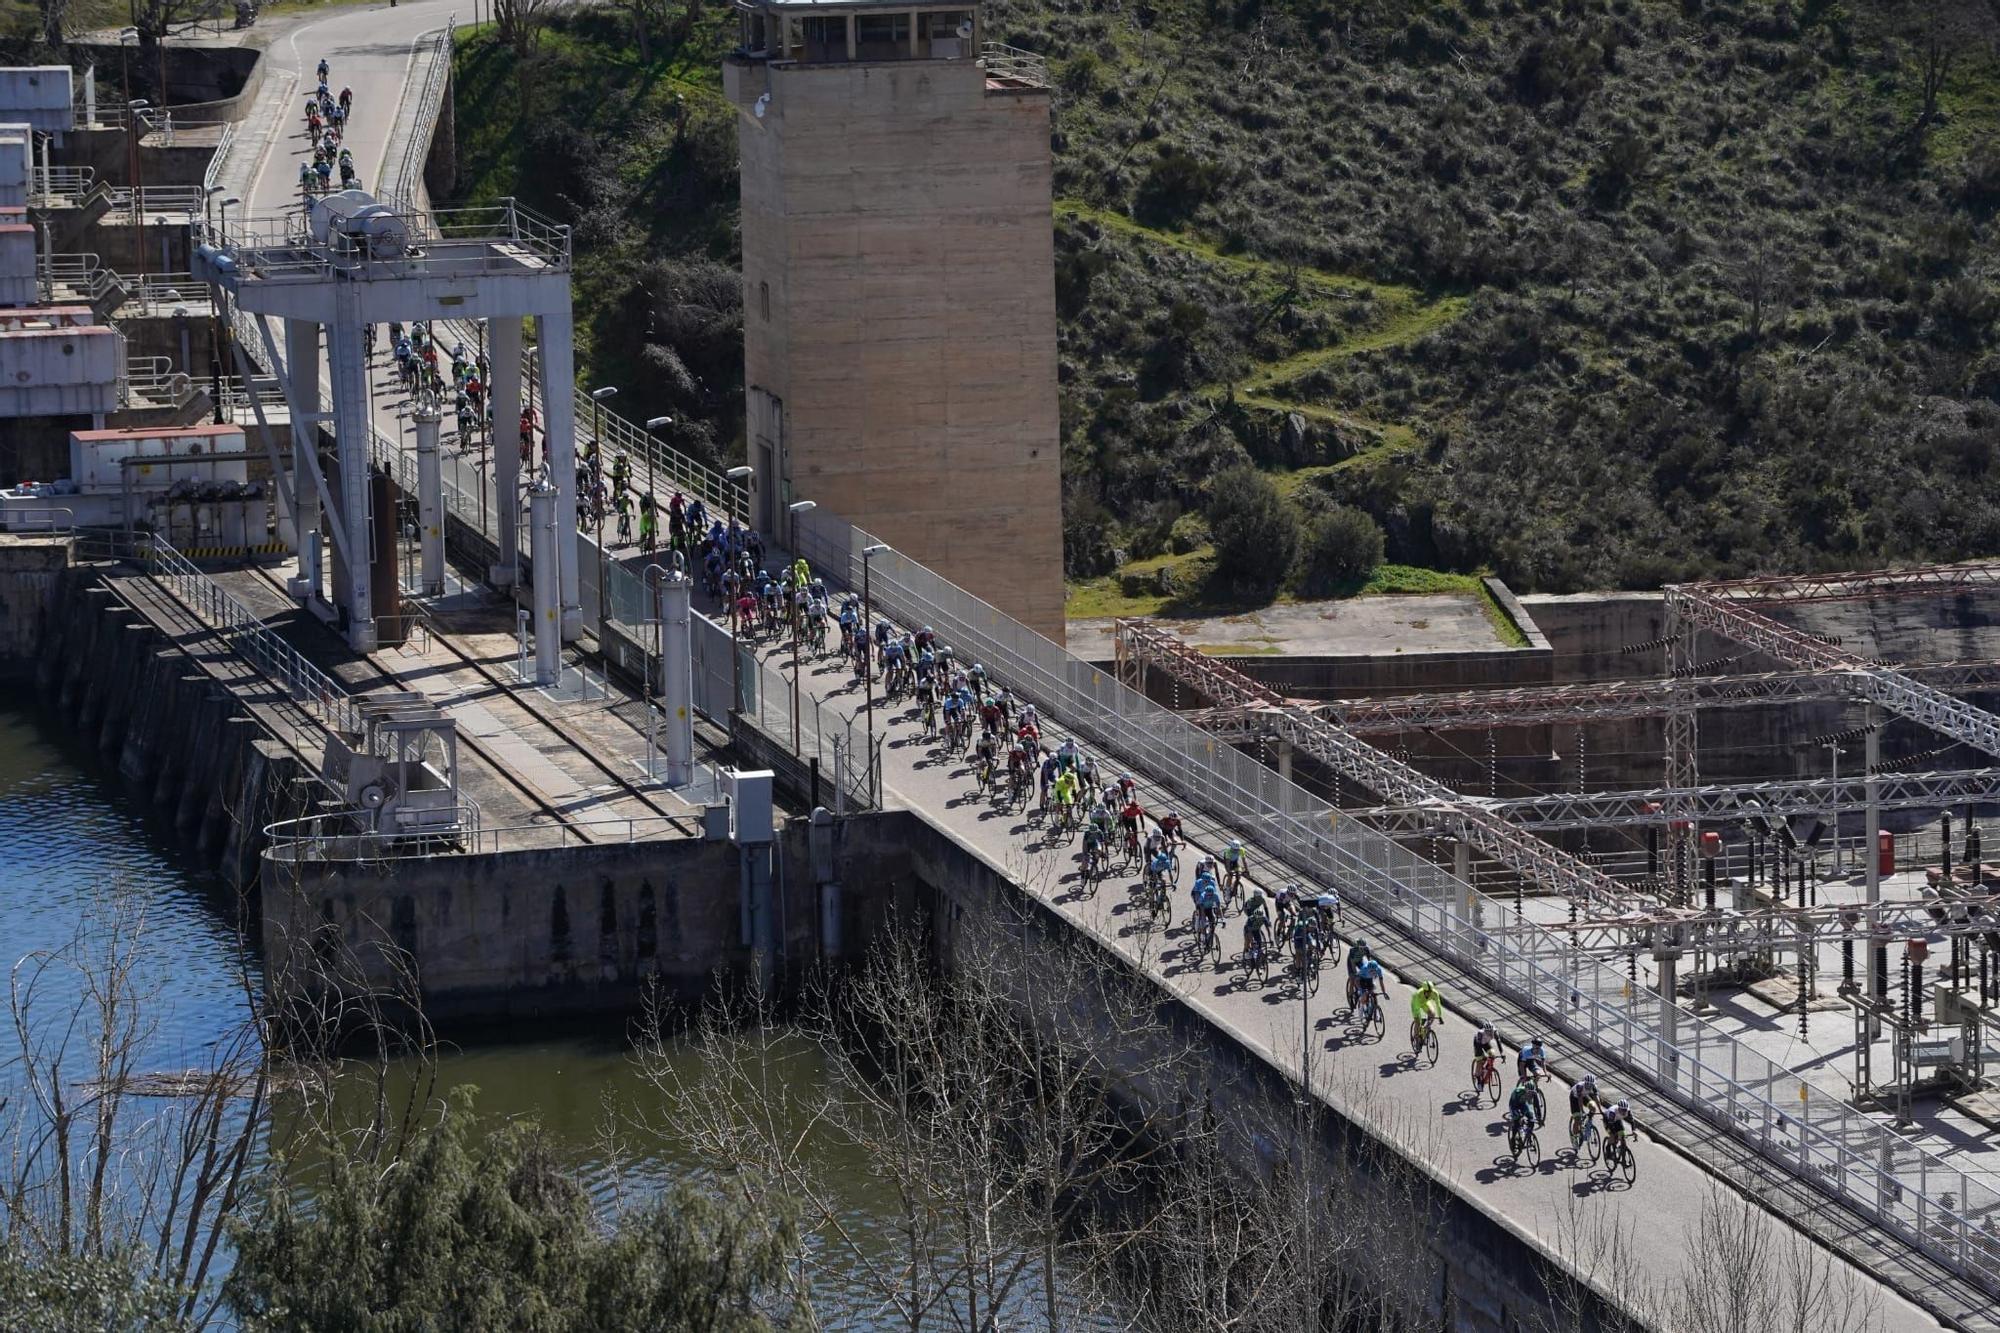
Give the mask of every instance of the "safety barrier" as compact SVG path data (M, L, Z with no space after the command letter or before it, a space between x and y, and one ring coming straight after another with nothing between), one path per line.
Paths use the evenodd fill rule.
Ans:
M416 100L416 109L402 153L393 165L385 165L379 197L401 213L416 213L417 190L432 141L436 122L440 114L451 65L455 19L454 13L435 36L425 80Z
M477 806L460 807L469 817L461 827L448 832L413 834L356 832L351 814L315 815L276 823L264 829L270 859L291 862L359 862L486 854L532 849L637 842L685 833L689 816L606 817L486 827L479 824Z
M167 588L231 650L283 689L288 698L327 730L357 735L363 730L360 711L343 686L300 655L288 642L157 533L144 548L148 575ZM298 736L308 754L317 738Z
M1530 944L1485 926L1505 919L1511 909L1392 840L1342 819L1333 807L910 559L822 510L798 515L798 546L824 576L859 590L866 566L872 607L909 625L929 624L963 661L981 661L994 679L1041 706L1045 715L1124 761L1293 868L1331 888L1542 1016L1555 1032L1626 1067L1672 1106L1694 1113L1989 1291L2000 1293L2000 1195L1695 1015L1674 1011L1675 1040L1667 1039L1662 998L1549 935Z

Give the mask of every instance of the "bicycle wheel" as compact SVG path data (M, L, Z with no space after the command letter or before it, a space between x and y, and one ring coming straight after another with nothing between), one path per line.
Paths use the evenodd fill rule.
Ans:
M1424 1055L1427 1062L1434 1066L1437 1062L1439 1055L1438 1039L1434 1027L1426 1030L1424 1042Z
M1488 1064L1485 1083L1486 1090L1490 1095L1490 1104L1498 1106L1502 1093L1501 1082L1497 1068L1497 1063Z
M1530 1128L1525 1137L1524 1151L1530 1167L1538 1166L1540 1159L1540 1151L1538 1134Z
M1636 1157L1629 1142L1621 1141L1619 1148L1620 1161L1619 1165L1625 1181L1628 1186L1636 1183Z
M1546 1105L1545 1098L1540 1086L1539 1079L1533 1087L1533 1098L1536 1109L1536 1117L1537 1123L1546 1123Z

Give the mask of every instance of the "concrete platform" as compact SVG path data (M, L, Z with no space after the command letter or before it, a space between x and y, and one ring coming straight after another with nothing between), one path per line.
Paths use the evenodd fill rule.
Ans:
M1428 595L1369 596L1314 602L1279 604L1239 615L1157 622L1204 651L1218 655L1288 655L1319 656L1378 655L1387 650L1412 653L1492 650L1506 647L1488 618L1482 600L1470 594ZM1070 620L1066 647L1077 656L1094 662L1113 658L1111 620Z

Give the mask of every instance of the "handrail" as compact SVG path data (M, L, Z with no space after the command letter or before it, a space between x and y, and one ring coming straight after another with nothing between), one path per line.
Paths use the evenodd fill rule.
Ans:
M30 194L30 202L40 207L71 205L79 203L92 192L96 184L96 172L91 166L64 166L36 167L31 174L33 185Z
M421 178L422 166L427 159L442 106L445 86L451 63L451 50L455 29L455 12L436 34L424 83L417 96L416 110L402 154L393 168L385 167L385 178L381 183L381 198L399 213L415 214L416 184Z
M982 44L980 64L989 75L1040 88L1047 88L1049 84L1047 58L1041 54L1001 43L988 41Z
M359 735L363 730L361 713L345 687L300 655L286 640L172 546L163 536L153 533L146 554L147 573L154 581L171 588L178 599L220 635L227 648L285 689L291 700L302 706L328 731Z
M215 190L219 183L218 178L236 137L236 126L234 122L225 122L222 131L203 177L202 188L204 201Z
M350 814L318 814L277 822L264 828L268 856L277 861L373 861L484 854L559 846L639 842L667 832L682 832L688 816L606 817L485 827L478 824L434 833L356 832Z

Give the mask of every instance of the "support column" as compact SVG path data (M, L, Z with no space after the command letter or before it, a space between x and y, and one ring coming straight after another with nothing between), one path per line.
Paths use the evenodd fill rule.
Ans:
M554 488L539 480L529 488L536 672L536 684L547 687L558 683L560 676L560 627L558 595L560 584L560 539L565 526L558 517L558 495Z
M1698 784L1697 757L1698 735L1697 715L1692 700L1682 691L1676 691L1665 721L1665 784L1669 790L1686 790ZM1663 810L1668 824L1668 866L1665 873L1671 886L1670 901L1682 906L1689 900L1690 840L1692 825L1685 798L1669 797ZM1677 681L1694 675L1697 668L1698 627L1682 613L1671 594L1666 602L1667 674Z
M377 645L370 571L376 558L370 514L370 487L372 426L369 422L365 350L350 281L335 283L335 318L328 328L328 362L340 472L339 485L340 520L348 537L347 548L351 554L343 586L335 589L348 616L347 636L351 647L366 652Z
M1878 844L1880 824L1878 798L1879 733L1876 705L1868 704L1864 715L1864 838L1865 896L1871 960L1867 972L1867 998L1877 1006L1886 1001L1888 980L1887 939L1879 934L1879 906L1881 899ZM1869 1018L1869 1035L1872 1040L1879 1035L1879 1019Z
M1660 1011L1662 1036L1668 1045L1677 1045L1678 1037L1677 973L1681 950L1677 947L1664 947L1655 949L1654 957L1658 980L1657 989L1661 1004Z
M297 543L296 572L288 587L294 596L307 597L318 585L321 542L317 537L323 519L317 489L311 478L318 423L303 419L295 409L291 421L293 452L292 468L294 509L293 522ZM309 412L317 410L319 401L320 326L313 321L289 320L284 322L285 362L283 372L294 388L290 402L303 406Z
M514 587L519 582L519 561L520 437L522 342L520 319L514 316L500 316L489 321L491 393L493 419L492 486L498 554L488 576L496 588Z
M1288 783L1292 781L1294 752L1292 741L1281 739L1275 742L1276 767L1280 781Z
M693 780L693 726L691 639L691 580L680 572L668 572L658 591L658 616L660 624L659 654L662 668L662 706L666 722L665 754L667 763L665 781L669 787L683 787Z
M1460 917L1469 933L1475 935L1481 925L1476 894L1471 884L1471 848L1469 843L1461 839L1453 843L1453 873L1456 878ZM1469 934L1468 943L1478 947Z
M556 492L556 506L563 525L560 602L563 641L574 641L582 627L579 581L579 546L575 522L577 498L575 475L574 362L572 326L568 313L557 316L537 316L538 364L542 388L549 463L549 480Z
M441 471L438 444L440 414L435 399L427 393L420 395L412 414L415 429L420 553L419 586L422 596L442 596L445 590L444 525L441 489Z

